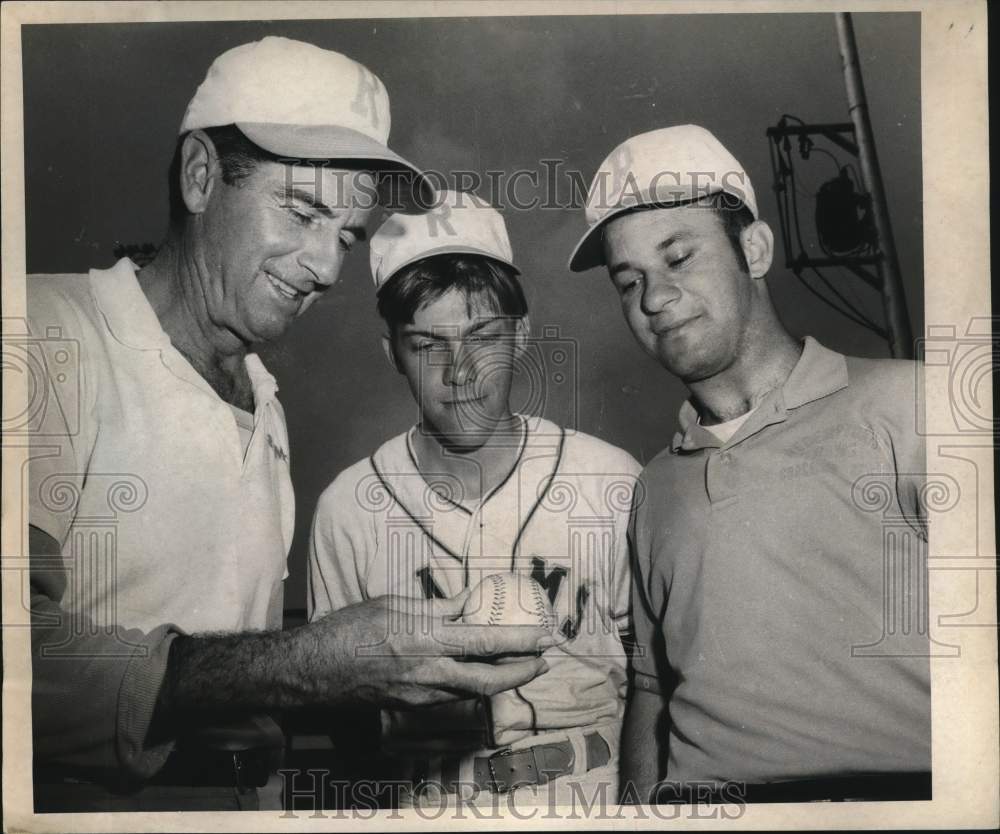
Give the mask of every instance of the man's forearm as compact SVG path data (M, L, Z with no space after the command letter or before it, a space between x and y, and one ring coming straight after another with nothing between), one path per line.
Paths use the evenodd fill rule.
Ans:
M275 710L315 704L320 701L333 704L343 700L351 680L350 674L330 675L329 666L337 663L338 647L329 644L337 639L328 634L321 661L318 636L304 626L287 631L247 632L230 635L181 636L175 639L171 649L161 704L172 712L197 709ZM321 662L325 669L321 674L317 668ZM316 682L324 680L322 687Z
M661 750L659 740L664 731L660 724L664 709L662 696L637 688L630 688L623 726L620 761L620 801L649 803L651 792L659 780Z
M458 623L463 597L432 601L383 597L348 606L292 630L223 635L180 636L174 640L158 707L160 715L192 710L263 710L368 702L390 707L425 706L471 695L489 695L523 685L548 668L537 654L558 641L542 628L470 626ZM495 655L523 655L504 664L488 662Z

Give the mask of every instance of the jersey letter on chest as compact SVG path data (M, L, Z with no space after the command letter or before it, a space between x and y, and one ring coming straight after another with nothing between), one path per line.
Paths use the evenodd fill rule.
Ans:
M419 582L424 597L428 599L436 598L440 599L446 597L446 595L435 581L431 574L430 566L424 566L416 571L415 574Z

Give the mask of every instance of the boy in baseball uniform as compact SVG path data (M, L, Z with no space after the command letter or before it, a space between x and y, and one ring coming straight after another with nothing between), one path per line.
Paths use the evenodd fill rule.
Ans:
M544 344L530 341L527 308L502 216L474 194L443 192L439 206L425 217L392 215L371 240L371 267L378 294L378 310L387 327L382 343L388 361L406 380L419 409L419 422L340 474L319 498L310 544L309 613L311 618L386 593L426 599L455 595L496 573L513 573L536 580L553 606L559 643L543 654L550 671L527 685L489 697L467 699L446 708L382 710L382 750L390 770L408 783L402 804L439 803L453 797L484 803L504 801L530 804L599 796L613 803L617 784L618 744L625 694L629 580L626 539L629 511L639 464L628 454L597 439L510 408L515 374L528 373L537 385L544 381Z

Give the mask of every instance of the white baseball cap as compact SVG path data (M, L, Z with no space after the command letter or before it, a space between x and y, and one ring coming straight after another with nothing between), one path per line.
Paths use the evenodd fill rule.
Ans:
M424 215L392 214L382 225L371 239L369 248L371 273L377 289L399 270L423 258L446 253L464 253L485 256L500 262L519 272L513 261L512 249L502 215L483 199L470 192L439 191L437 205Z
M630 138L614 149L601 165L590 186L585 213L589 228L575 248L569 260L569 270L580 272L604 263L602 228L611 218L643 205L675 204L722 192L730 194L743 203L756 220L758 212L754 191L748 175L741 165L709 131L696 125L680 125L647 132Z
M435 190L422 171L386 147L391 124L388 94L380 79L364 66L345 55L307 43L273 36L232 48L217 57L189 103L180 127L180 134L200 128L234 124L256 145L277 156L300 159L373 161L377 171L401 171L411 183L405 209L423 210L434 203Z

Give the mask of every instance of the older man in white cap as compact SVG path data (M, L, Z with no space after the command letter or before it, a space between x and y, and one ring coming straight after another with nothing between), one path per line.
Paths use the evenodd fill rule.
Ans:
M740 801L929 797L930 733L927 623L905 634L883 633L890 606L905 604L883 590L883 573L905 562L907 604L926 612L926 519L920 495L924 455L914 428L916 366L907 362L846 357L787 332L777 316L765 279L772 262L773 234L758 212L754 191L745 170L709 131L685 124L634 136L612 152L593 181L587 204L588 230L569 261L573 271L606 265L631 330L644 350L685 383L691 395L680 411L680 428L671 445L647 466L642 477L646 501L633 512L634 610L637 643L622 749L622 801ZM865 504L860 488L873 480L885 495L884 514ZM888 516L900 521L893 536L884 535Z
M206 750L186 751L178 738L211 715L358 701L415 706L524 685L546 667L532 655L507 666L458 661L456 655L533 654L543 630L440 627L459 613L462 600L445 600L396 615L397 601L382 596L290 632L280 632L285 563L293 532L293 501L285 422L272 379L252 349L277 338L338 278L344 256L364 234L386 177L396 174L398 200L428 205L434 196L421 172L386 147L390 107L384 86L369 70L346 56L297 41L270 37L229 50L216 59L183 116L172 173L173 223L155 259L141 270L127 259L87 275L33 276L28 280L28 308L33 333L80 347L80 376L66 385L55 354L45 384L52 399L34 440L29 478L32 570L34 750L38 808L142 809L241 806L251 776L234 740L213 768ZM110 519L114 528L94 532L95 519Z
M638 465L628 454L593 437L511 410L511 389L515 376L541 360L528 340L527 308L502 216L474 194L447 192L437 210L422 216L393 215L371 240L371 262L380 313L388 328L382 342L388 361L406 380L419 408L418 423L339 475L320 498L311 534L309 604L312 618L387 593L431 599L457 594L496 573L533 579L547 595L561 642L543 655L551 671L532 682L489 697L443 705L433 711L389 710L382 713L383 777L399 777L407 788L398 799L404 804L520 805L575 800L606 805L616 799L618 746L625 691L623 636L628 633L627 515Z

